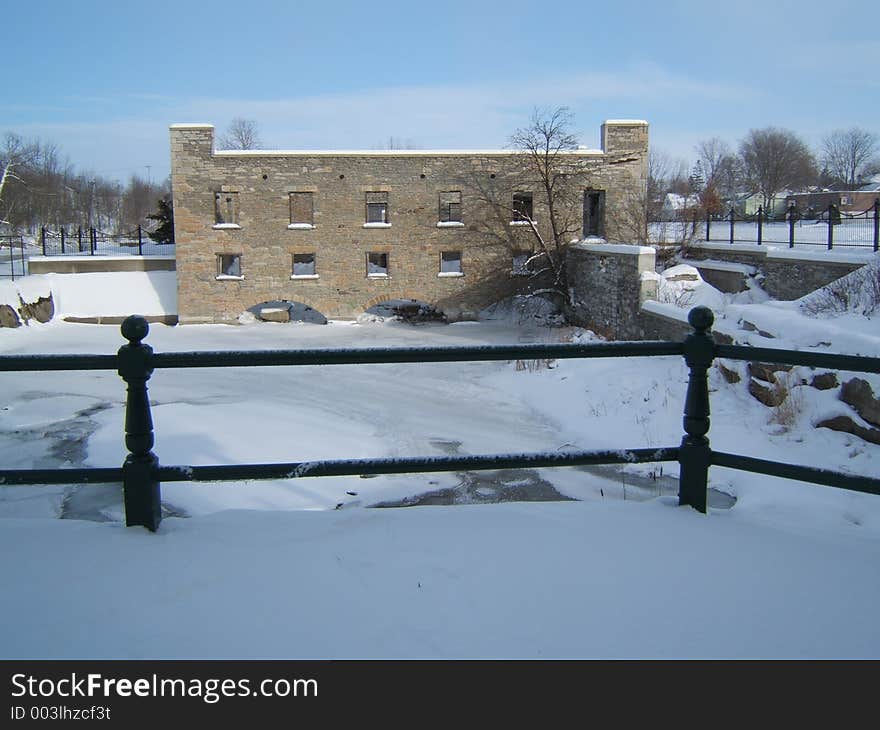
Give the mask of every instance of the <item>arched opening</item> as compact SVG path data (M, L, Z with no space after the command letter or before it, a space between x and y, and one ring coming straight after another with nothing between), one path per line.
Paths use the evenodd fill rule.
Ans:
M309 305L299 301L281 300L273 300L260 303L247 309L239 319L241 321L257 321L283 323L300 322L311 324L327 324L327 318L320 312Z
M369 306L359 321L399 321L411 324L438 323L446 323L447 319L444 313L427 302L416 299L385 299Z

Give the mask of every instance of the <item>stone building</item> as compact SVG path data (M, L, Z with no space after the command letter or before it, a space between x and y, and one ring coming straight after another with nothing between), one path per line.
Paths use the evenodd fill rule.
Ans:
M179 318L181 323L234 321L244 311L267 302L300 302L332 318L354 318L380 302L397 299L416 299L444 312L451 319L470 318L487 305L535 285L528 269L541 263L528 260L536 245L530 218L543 236L550 237L545 204L533 176L528 174L524 153L515 151L215 151L213 125L177 123L170 128ZM648 125L642 121L618 120L602 124L602 149L564 152L560 158L566 177L567 231L573 239L596 235L612 241L632 241L637 234L647 175Z

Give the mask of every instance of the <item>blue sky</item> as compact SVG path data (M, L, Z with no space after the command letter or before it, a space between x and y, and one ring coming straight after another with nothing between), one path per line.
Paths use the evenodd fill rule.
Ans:
M569 106L582 144L599 146L599 126L605 118L648 119L652 145L674 157L692 159L696 142L717 135L735 146L749 129L772 125L793 130L814 146L832 129L858 126L880 133L880 52L876 2L739 2L722 5L704 2L505 2L315 2L252 0L245 2L148 2L48 1L8 4L3 11L6 71L0 94L0 129L56 142L77 168L120 179L133 173L163 179L169 172L168 124L207 121L221 130L237 115L257 121L266 148L378 148L392 137L420 148L503 148L512 130L526 122L534 106Z

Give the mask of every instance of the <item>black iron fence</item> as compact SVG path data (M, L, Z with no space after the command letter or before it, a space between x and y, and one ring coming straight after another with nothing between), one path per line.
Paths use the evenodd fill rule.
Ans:
M156 353L143 341L150 329L145 319L132 315L122 325L122 335L129 341L114 355L24 355L0 356L1 371L116 370L128 386L124 430L128 455L121 468L99 468L0 470L0 484L25 485L96 483L123 483L126 524L156 530L161 520L161 481L203 482L453 471L658 462L679 462L679 503L706 513L709 468L713 465L880 495L880 479L714 451L709 444L710 411L708 371L715 357L830 368L850 371L880 373L880 358L876 358L716 344L709 333L715 317L709 308L695 307L688 316L694 331L681 342L622 342L583 344L549 344L422 348L328 349L234 352ZM545 358L653 357L683 355L690 371L684 403L683 437L679 446L567 452L548 452L462 456L388 458L233 465L163 466L153 452L154 438L147 383L156 368L190 368L487 361Z
M137 255L160 254L168 250L169 244L158 244L149 237L149 232L140 225L130 231L117 234L106 233L95 228L59 229L53 231L44 226L40 231L40 249L43 256L52 256L82 254L93 255Z
M705 215L705 241L717 241L755 243L759 245L766 243L784 244L792 248L798 245L831 249L835 247L872 248L874 252L880 250L880 197L872 207L860 213L849 213L842 211L832 202L824 210L801 212L793 205L780 215L771 216L760 207L755 215L738 214L733 208L724 216ZM698 231L697 220L695 216L691 226L694 232Z
M16 276L23 277L27 272L24 238L20 235L0 235L0 278L10 278L14 280Z

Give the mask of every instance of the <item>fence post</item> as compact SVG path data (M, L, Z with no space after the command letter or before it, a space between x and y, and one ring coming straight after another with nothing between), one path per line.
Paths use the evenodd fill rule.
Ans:
M707 243L710 239L710 231L711 215L708 207L707 206L706 215L706 239Z
M143 256L142 247L142 228L140 224L139 224L137 229L138 233L138 241L139 255Z
M82 229L80 225L78 228L77 234L78 242L78 250L80 253L83 251L82 244Z
M60 231L61 243L61 253L64 254L65 252L65 231L63 227L62 227Z
M679 480L679 505L688 505L705 514L707 510L708 472L711 460L711 451L707 435L710 425L710 408L707 372L713 361L715 346L710 331L715 316L708 307L699 306L689 310L688 321L695 330L684 340L684 356L690 371L684 411L683 424L685 435L682 440L679 452L680 475Z
M14 281L15 279L15 275L14 246L13 237L10 235L9 240L10 264L11 280Z
M142 343L149 331L149 325L143 317L134 315L125 319L121 327L122 334L130 343L121 347L118 352L118 372L127 384L127 394L125 420L125 443L129 453L123 465L124 508L127 526L143 526L154 532L161 522L161 499L160 486L156 474L158 460L151 450L154 444L153 427L146 384L153 371L151 364L152 348Z
M90 255L94 256L96 247L96 230L93 226L90 230Z
M833 246L833 229L834 207L834 203L829 203L828 208L828 216L827 249L831 250Z
M759 205L757 216L757 245L762 245L763 223L763 207Z
M789 207L788 213L789 215L789 248L794 248L795 230L795 224L796 206L792 203Z
M731 207L730 212L730 232L729 236L730 240L730 244L733 245L734 239L735 214L735 207Z
M45 256L47 255L46 248L46 227L41 225L41 235L42 255Z
M876 198L873 207L874 211L873 220L874 225L873 228L873 249L876 253L880 247L880 198Z

